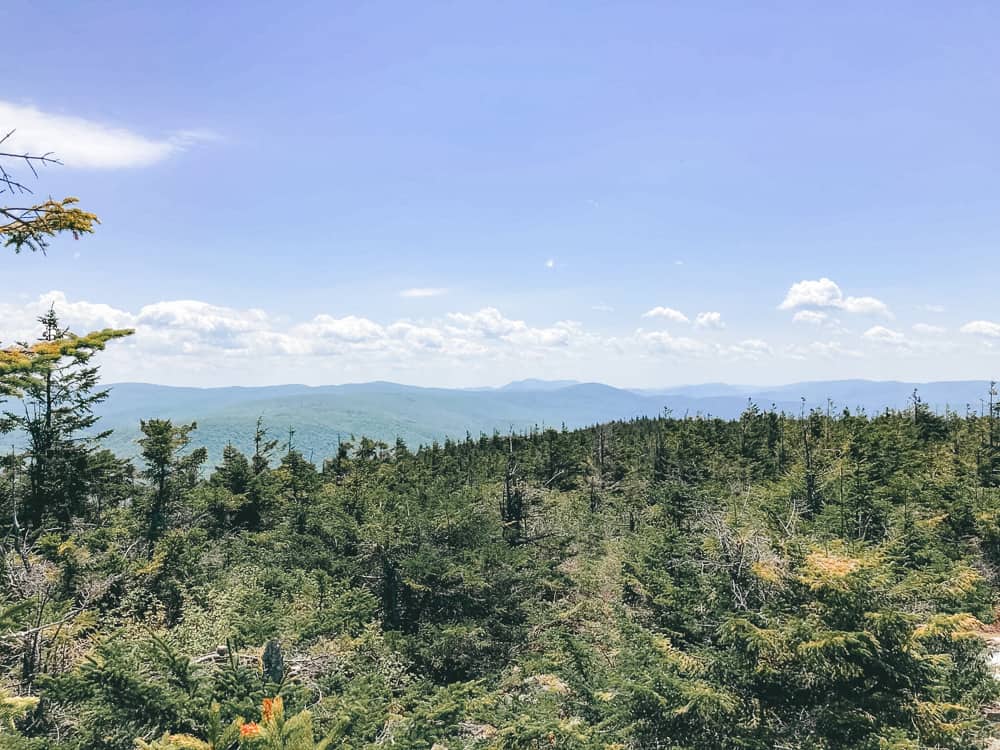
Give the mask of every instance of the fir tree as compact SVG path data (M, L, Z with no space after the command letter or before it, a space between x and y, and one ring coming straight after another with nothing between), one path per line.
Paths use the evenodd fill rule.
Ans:
M21 431L27 439L27 484L18 518L29 528L38 528L46 516L50 517L65 528L73 518L81 515L97 482L97 464L93 453L110 432L93 432L98 419L94 408L107 399L109 391L98 387L100 369L90 361L109 341L132 334L130 330L103 330L80 337L61 326L53 308L38 319L43 331L37 343L0 350L0 390L20 398L21 412L5 412L4 429Z

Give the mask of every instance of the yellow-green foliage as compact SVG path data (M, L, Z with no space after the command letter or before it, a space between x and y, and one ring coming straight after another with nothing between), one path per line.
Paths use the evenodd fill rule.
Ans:
M18 697L10 696L0 689L0 735L3 735L5 731L14 729L14 721L18 719L36 707L40 699L30 696Z
M60 201L49 200L40 204L20 209L0 209L0 217L8 219L6 223L0 225L0 242L7 247L11 247L17 252L26 247L32 251L42 250L46 247L49 239L59 234L68 232L76 238L85 233L92 233L96 224L100 223L96 215L76 207L78 199L74 197L67 197Z
M97 351L103 350L109 341L134 334L134 329L113 329L107 328L80 336L70 333L49 341L41 341L28 345L17 345L0 349L0 395L17 395L34 380L51 370L64 360L73 361L85 361Z

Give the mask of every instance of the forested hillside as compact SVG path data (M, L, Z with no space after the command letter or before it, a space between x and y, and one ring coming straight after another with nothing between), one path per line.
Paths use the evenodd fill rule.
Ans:
M415 445L462 438L467 434L521 432L550 427L580 427L616 420L663 415L738 418L749 401L780 411L798 414L803 410L848 408L876 414L886 408L907 408L915 388L929 407L940 414L950 409L962 414L969 409L982 412L989 385L984 380L918 383L866 381L827 381L770 388L710 384L653 391L635 391L594 383L528 380L497 388L467 389L425 388L382 382L313 387L290 385L245 388L184 388L135 383L111 384L111 397L97 407L103 428L115 430L105 444L121 455L138 455L139 421L151 414L177 421L197 421L200 429L192 436L193 444L207 448L210 462L218 462L227 443L251 452L254 424L261 415L276 430L296 429L296 444L305 456L318 458L335 452L338 442L357 434L392 443L399 437Z
M882 750L983 747L990 729L982 713L998 692L984 656L983 630L993 621L1000 548L1000 410L992 402L984 414L935 414L916 395L907 409L870 416L846 411L787 415L750 406L739 419L643 418L580 429L482 435L422 446L356 439L315 464L297 448L295 435L257 425L246 454L230 446L215 467L191 443L197 427L144 414L137 458L116 457L93 417L104 397L92 357L127 330L74 337L49 316L39 344L2 350L0 387L28 407L7 412L0 429L27 447L4 456L0 473L3 599L0 609L0 747L22 750L293 748L531 748L716 750L792 748Z

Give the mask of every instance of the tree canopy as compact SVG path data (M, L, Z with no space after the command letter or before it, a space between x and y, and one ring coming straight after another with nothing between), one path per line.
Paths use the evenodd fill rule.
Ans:
M252 457L227 447L218 466L207 468L195 426L154 417L143 420L136 461L104 452L88 398L80 396L63 418L63 437L38 447L35 416L2 424L21 444L0 467L3 597L0 607L0 668L7 747L50 750L153 748L464 748L881 749L981 748L992 731L982 712L998 697L983 639L993 623L1000 533L996 472L990 471L998 414L935 414L919 402L903 412L783 415L751 405L740 420L657 418L610 423L586 429L486 435L418 447L353 438L341 442L319 466L257 425ZM46 373L62 377L124 331L70 339L65 332L24 349L24 358L0 375L7 391L35 401ZM74 393L96 393L96 378ZM53 315L42 330L60 331Z

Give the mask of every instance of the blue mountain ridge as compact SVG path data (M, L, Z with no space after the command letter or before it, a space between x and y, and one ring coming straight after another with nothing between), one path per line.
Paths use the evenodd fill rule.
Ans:
M228 442L249 452L257 417L262 417L272 437L285 441L294 428L293 443L316 462L334 453L339 441L364 435L391 443L400 437L412 446L484 433L524 431L537 427L574 428L609 421L655 415L738 417L751 401L763 409L775 408L793 415L812 408L876 412L889 408L906 408L915 389L934 410L978 411L990 388L987 381L912 382L851 380L806 382L777 386L740 386L720 383L637 390L618 388L599 383L527 380L497 388L461 389L419 387L387 382L373 382L323 386L289 385L250 387L191 388L138 383L112 383L110 398L99 407L101 429L114 429L107 445L121 455L135 455L140 420L155 417L199 424L191 444L207 447L214 462Z

